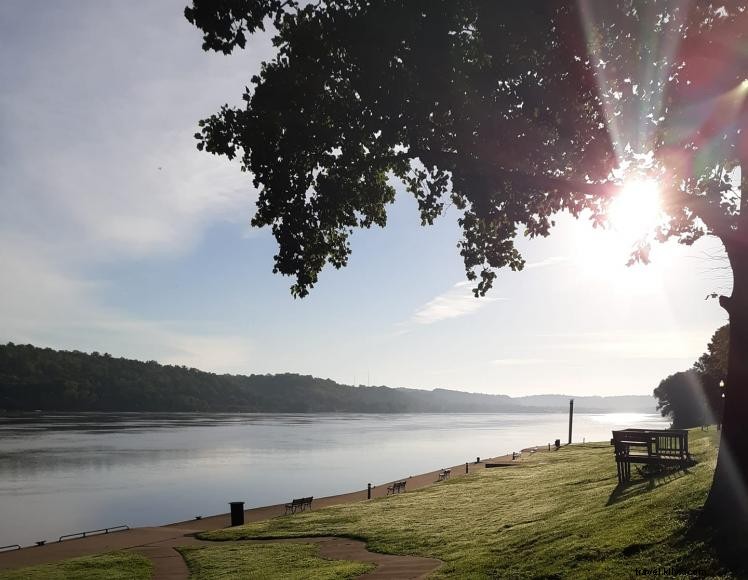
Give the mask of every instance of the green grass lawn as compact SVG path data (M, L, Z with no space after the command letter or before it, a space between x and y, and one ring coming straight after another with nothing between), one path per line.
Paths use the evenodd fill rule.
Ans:
M41 565L6 571L0 571L0 580L150 580L152 576L152 567L149 558L133 552L120 551L93 556L74 558L55 563Z
M342 580L356 577L373 569L374 566L366 563L321 559L318 546L306 543L278 544L234 544L205 547L184 547L179 549L187 562L192 578L196 580L231 579L239 580L249 578L253 579L294 580L305 578L313 578L317 580Z
M686 472L679 472L657 479L643 480L634 473L631 484L618 490L612 446L605 444L576 445L524 458L518 467L487 470L402 495L324 509L203 534L204 539L227 540L328 535L345 536L366 540L370 550L394 554L410 554L438 558L446 562L434 577L480 578L484 577L519 578L635 578L637 569L678 568L695 574L732 577L721 568L713 551L696 535L688 532L690 518L705 500L716 460L716 432L691 431L689 445L698 463Z

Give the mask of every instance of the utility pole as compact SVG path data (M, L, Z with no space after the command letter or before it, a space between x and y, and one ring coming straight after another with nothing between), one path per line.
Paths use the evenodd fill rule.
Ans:
M572 441L572 429L573 417L574 399L570 399L569 418L569 425L568 444L570 445Z

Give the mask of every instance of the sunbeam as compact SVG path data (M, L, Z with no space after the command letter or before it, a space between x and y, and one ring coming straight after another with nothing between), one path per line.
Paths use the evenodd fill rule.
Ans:
M580 0L580 11L587 44L588 58L597 68L598 93L604 108L607 129L615 149L619 165L622 166L634 156L647 154L653 150L659 125L663 119L665 87L671 79L674 58L677 52L689 3L676 3L671 2L647 4L634 8L630 18L622 19L615 4ZM614 38L606 37L604 43L599 32L600 25L614 23L618 33ZM646 62L637 70L625 70L623 62ZM648 59L629 59L631 50L651 55Z

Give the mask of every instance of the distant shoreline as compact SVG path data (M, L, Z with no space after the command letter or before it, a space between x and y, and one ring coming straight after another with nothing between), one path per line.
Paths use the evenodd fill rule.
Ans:
M211 373L192 368L119 358L106 354L65 351L9 343L0 346L0 412L158 412L289 413L356 413L379 414L429 413L544 413L568 409L570 399L574 399L576 412L656 412L655 398L649 395L583 396L548 394L517 397L440 388L431 390L382 386L352 386L321 378L293 373L234 375Z

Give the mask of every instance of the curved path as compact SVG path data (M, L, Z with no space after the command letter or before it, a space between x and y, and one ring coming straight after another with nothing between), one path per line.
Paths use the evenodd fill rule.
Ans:
M319 545L320 556L327 559L367 562L376 565L375 569L360 578L403 580L423 578L441 566L443 562L437 559L412 556L388 555L368 551L364 542L351 539L335 537L303 537L299 538L274 540L244 540L230 543L311 543ZM131 549L151 559L154 565L154 580L189 580L189 569L176 548L182 546L209 546L224 545L228 542L219 542L199 540L191 536L184 536Z
M333 537L304 540L309 542L318 540L320 545L320 555L325 558L339 560L355 560L375 564L376 569L360 577L376 579L408 579L423 578L441 566L443 562L437 559L413 556L387 555L368 551L364 542L350 539Z

